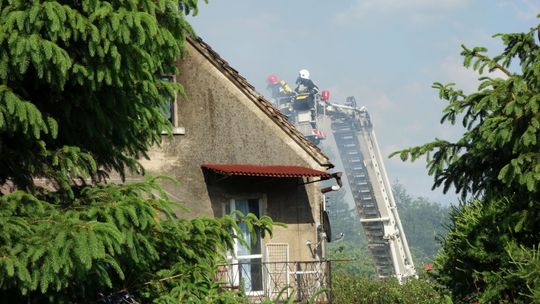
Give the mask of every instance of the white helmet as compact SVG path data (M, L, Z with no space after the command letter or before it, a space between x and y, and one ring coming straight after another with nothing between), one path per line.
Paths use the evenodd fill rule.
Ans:
M308 79L310 78L310 74L308 70L306 69L301 69L299 72L299 77L304 79Z

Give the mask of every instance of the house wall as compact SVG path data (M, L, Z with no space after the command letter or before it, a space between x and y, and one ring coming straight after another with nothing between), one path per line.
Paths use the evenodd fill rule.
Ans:
M307 239L316 244L317 238L316 228L320 220L320 204L322 197L318 183L303 185L297 179L273 181L248 189L241 185L228 190L219 185L207 186L200 164L209 163L240 163L274 165L295 165L308 167L323 171L327 170L319 164L296 142L288 135L215 66L190 45L187 58L179 63L179 73L176 80L184 85L188 100L179 99L176 111L178 126L185 128L185 134L165 137L161 147L154 148L149 152L150 160L142 162L149 174L162 174L174 177L179 181L179 185L165 185L171 197L184 203L192 212L179 214L187 218L195 215L222 216L222 204L232 196L250 193L258 193L266 196L266 207L264 212L275 220L288 223L288 228L275 227L274 239L265 242L290 243L290 260L311 260L312 256L306 244Z
M270 216L273 220L287 225L287 227L274 226L272 239L268 234L264 239L263 246L269 243L289 243L290 260L303 261L313 260L313 257L306 243L309 240L316 244L316 227L319 222L319 214L313 214L313 210L318 210L318 202L313 202L317 205L314 209L310 204L310 196L315 197L315 193L308 193L313 190L318 191L311 186L307 187L300 185L307 180L299 178L292 178L242 177L230 177L223 180L207 180L207 188L214 214L218 216L223 214L223 205L235 198L257 198L261 199L262 214Z

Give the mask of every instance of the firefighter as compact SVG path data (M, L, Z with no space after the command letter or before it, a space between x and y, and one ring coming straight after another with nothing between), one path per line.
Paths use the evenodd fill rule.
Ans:
M275 75L269 75L266 82L267 82L267 89L271 91L272 97L276 99L286 97L290 97L294 95L295 95L293 91L289 85L283 80L279 80L277 76Z
M291 88L284 80L279 80L276 75L269 75L266 80L267 84L267 89L270 90L274 105L284 114L289 118L291 114L291 104L293 96L295 96L295 92Z
M269 75L267 78L266 83L267 81L267 88L271 93L272 98L278 98L280 94L280 86L278 78L276 75Z
M294 110L306 110L314 107L314 94L317 94L319 91L319 89L313 82L310 78L310 74L307 69L303 69L299 71L299 75L296 81L296 86L295 91L297 94L294 104Z
M319 92L319 89L313 82L310 78L310 74L308 70L307 69L303 69L299 71L299 75L296 81L297 86L294 90L299 94L304 94L306 93L311 94L315 94Z

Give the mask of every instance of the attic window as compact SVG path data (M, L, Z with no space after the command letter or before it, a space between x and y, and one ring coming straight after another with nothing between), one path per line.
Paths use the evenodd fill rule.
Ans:
M169 100L166 105L162 107L161 111L164 117L167 118L174 126L175 103L176 95L173 100ZM166 82L173 82L175 77L173 76L163 76L159 79Z
M177 94L175 94L174 98L168 101L166 105L165 104L161 110L162 114L172 123L173 129L172 131L173 135L181 135L185 134L185 129L178 126L177 109ZM176 75L165 75L161 76L160 80L170 82L176 82ZM167 132L163 132L164 135Z

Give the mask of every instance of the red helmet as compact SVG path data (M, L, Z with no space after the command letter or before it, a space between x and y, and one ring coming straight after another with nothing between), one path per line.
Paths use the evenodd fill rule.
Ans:
M269 75L267 78L267 84L277 84L279 81L278 77L275 75Z

